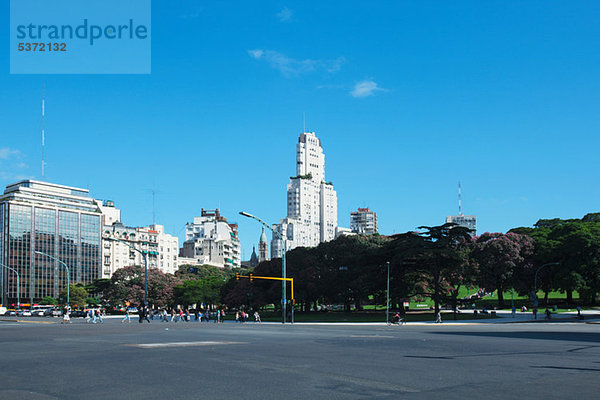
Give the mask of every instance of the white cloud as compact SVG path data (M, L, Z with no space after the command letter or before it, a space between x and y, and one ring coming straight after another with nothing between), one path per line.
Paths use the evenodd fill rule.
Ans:
M20 155L20 151L18 150L11 149L7 147L3 148L0 148L0 160L8 160L14 156L17 157Z
M263 55L263 50L258 49L256 50L249 50L248 52L250 56L256 59L260 59Z
M284 76L288 77L318 70L323 70L330 73L336 72L340 70L345 61L345 57L339 57L333 60L316 60L308 59L300 60L294 59L276 51L259 49L248 50L249 57L259 60L265 60L271 67L280 71Z
M284 7L280 12L276 14L276 15L280 22L287 22L291 21L293 15L293 11L286 7Z
M378 91L386 91L386 89L379 87L375 81L371 80L365 80L356 83L354 87L349 94L353 97L358 98L366 97L374 95Z

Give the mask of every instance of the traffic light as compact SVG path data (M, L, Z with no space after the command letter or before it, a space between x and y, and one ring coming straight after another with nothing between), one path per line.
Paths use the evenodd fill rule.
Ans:
M240 277L239 273L236 273L236 280L239 280L239 275Z
M249 274L249 278L252 283L253 280L253 274Z

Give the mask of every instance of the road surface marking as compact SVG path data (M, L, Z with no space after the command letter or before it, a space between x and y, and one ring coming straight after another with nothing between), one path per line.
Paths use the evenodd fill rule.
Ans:
M126 346L129 346L141 348L151 348L174 347L182 347L201 346L224 345L239 344L243 344L243 342L237 342L215 341L198 341L194 342L177 342L157 343L135 344L130 344Z

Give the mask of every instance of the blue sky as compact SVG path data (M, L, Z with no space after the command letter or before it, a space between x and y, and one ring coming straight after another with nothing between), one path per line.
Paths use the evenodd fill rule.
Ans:
M90 188L93 197L115 200L127 225L147 225L152 222L152 188L156 189L156 221L166 226L167 232L183 237L185 224L203 209L220 208L230 222L238 222L246 260L260 237L260 225L237 215L242 209L275 223L285 216L285 190L290 176L295 174L295 146L305 112L307 127L321 138L326 153L326 175L338 192L338 224L348 227L350 211L367 206L379 213L380 233L391 234L442 223L446 215L457 213L457 182L462 181L464 213L478 216L478 231L505 231L516 226L530 226L540 218L573 218L599 210L598 157L600 122L600 3L594 2L534 1L386 2L330 1L274 2L152 1L152 73L148 75L9 75L8 29L1 30L0 75L0 186L24 177L40 178L41 85L46 87L46 178L53 182ZM8 26L8 1L0 9L3 26Z

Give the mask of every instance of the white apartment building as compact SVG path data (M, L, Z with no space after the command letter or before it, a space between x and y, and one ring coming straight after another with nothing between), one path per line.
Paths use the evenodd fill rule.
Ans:
M158 256L157 258L158 268L164 272L173 274L177 271L179 264L178 260L179 246L179 240L177 237L164 233L164 226L155 224L148 227L153 231L158 232Z
M359 234L365 234L369 235L378 233L378 223L377 214L373 211L368 208L358 208L358 210L350 213L350 227L353 232Z
M237 224L229 224L226 218L221 215L218 209L214 210L207 210L201 209L201 217L194 217L193 223L186 224L186 239L181 250L181 257L196 260L195 264L215 266L221 268L237 268L241 266L241 248L238 236L238 228Z
M116 209L113 202L105 201L101 209L103 213L102 219L108 222L113 221L111 225L104 224L102 231L102 255L101 278L110 278L115 271L126 266L137 265L144 266L144 260L142 254L128 246L129 245L146 254L148 268L157 268L166 273L174 273L178 267L178 238L164 232L164 226L155 224L148 227L127 227L120 220L120 210Z
M296 176L290 178L290 182L287 186L287 216L275 227L281 235L285 237L287 250L297 247L314 247L320 243L335 239L337 224L337 195L332 183L325 181L325 158L320 139L316 137L315 132L302 132L299 137L296 147ZM271 244L271 258L281 257L283 250L283 242L274 235Z

